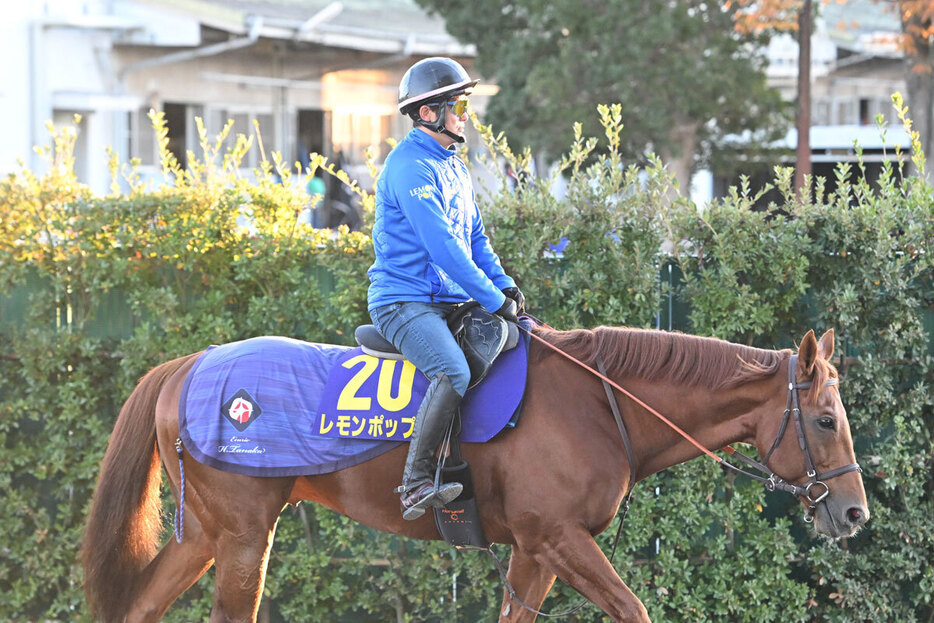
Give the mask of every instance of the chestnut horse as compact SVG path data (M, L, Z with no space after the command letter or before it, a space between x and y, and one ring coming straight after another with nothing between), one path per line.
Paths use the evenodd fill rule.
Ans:
M754 444L777 482L811 508L815 530L834 539L851 535L868 519L867 502L831 360L835 341L830 330L818 341L812 331L804 337L797 352L755 349L715 339L658 331L602 327L592 330L559 331L537 327L533 335L590 365L604 364L607 376L634 397L616 392L634 456L627 456L601 378L534 340L530 345L528 383L519 424L483 444L463 444L461 451L470 464L483 528L491 541L512 546L507 576L520 602L539 609L557 577L573 587L615 621L649 621L645 607L617 573L593 539L610 525L630 487L630 465L636 481L702 454L696 446L639 403L651 406L707 449L738 442ZM185 456L185 517L183 542L172 539L158 552L161 468L165 468L177 503L181 476L174 443L179 434L178 404L183 383L197 353L162 364L145 375L122 408L104 458L82 548L86 590L91 611L102 621L155 622L213 563L217 571L211 621L255 621L276 524L285 504L309 499L379 530L420 539L440 539L430 513L415 521L403 521L394 487L398 484L407 450L404 445L353 467L317 476L260 478L219 471ZM497 620L501 622L535 621L536 614L505 592ZM791 405L789 379L805 386L794 426L782 415ZM821 478L830 482L812 494L808 483Z

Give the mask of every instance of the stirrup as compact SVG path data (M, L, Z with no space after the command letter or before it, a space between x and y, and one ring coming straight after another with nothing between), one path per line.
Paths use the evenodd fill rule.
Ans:
M406 505L405 500L400 500L403 518L407 520L412 520L421 517L429 506L442 507L458 497L463 490L463 484L456 482L443 484L436 488L432 482L426 482L411 489L412 493L417 490L424 491L424 495L410 505ZM395 490L405 496L404 485Z

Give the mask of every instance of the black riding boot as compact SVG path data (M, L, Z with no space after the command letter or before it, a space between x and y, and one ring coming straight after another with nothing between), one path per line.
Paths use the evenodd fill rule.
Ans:
M435 462L435 452L440 444L461 400L461 396L455 391L447 375L441 374L432 379L423 401L417 413L406 463L403 474L403 484L397 490L401 495L402 517L408 521L420 517L428 506L443 506L457 497L462 491L462 484L454 483L442 484L436 489L434 485Z

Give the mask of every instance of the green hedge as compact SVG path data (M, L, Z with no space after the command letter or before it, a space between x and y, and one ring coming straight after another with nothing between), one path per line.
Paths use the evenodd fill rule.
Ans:
M621 123L617 107L599 108L606 134L599 140L580 136L560 165L568 190L561 200L552 197L548 178L528 178L513 193L494 189L482 207L495 248L528 297L532 312L559 329L610 324L654 327L672 298L687 319L679 329L769 348L790 347L808 328L837 330L844 393L873 517L860 535L837 543L813 537L801 520L800 506L743 478L727 478L711 461L701 460L663 472L638 486L615 565L657 621L930 621L934 615L934 431L931 339L934 298L934 193L921 177L903 177L891 166L875 186L852 181L843 168L834 180L818 181L815 201L800 201L792 190L790 170L776 170L774 184L786 201L763 213L751 210L757 197L742 186L701 210L682 198L659 160L641 170L623 165L617 151ZM297 219L308 198L300 188L274 182L268 164L254 184L236 176L236 164L250 144L245 136L229 154L202 134L202 152L183 173L165 149L164 124L157 118L169 186L151 189L139 184L132 167L112 160L114 175L131 189L97 197L75 182L70 152L74 132L56 130L45 175L22 171L0 181L0 489L0 621L86 619L76 555L89 500L116 413L139 377L157 363L210 345L268 333L347 345L355 325L364 322L370 240L360 232L314 230ZM262 613L273 621L488 621L497 610L502 589L491 563L482 555L376 533L309 503L284 511L270 563ZM211 607L211 572L169 611L166 622L205 620ZM528 154L513 154L500 137L479 125L489 150L484 159L508 158L518 170L528 165ZM558 585L544 609L561 610L581 600L574 591ZM567 620L600 621L603 615L590 606ZM684 278L669 283L658 274L671 263ZM560 258L548 247L564 235L570 242ZM373 195L354 187L370 217ZM600 540L606 552L615 523ZM339 175L320 157L312 163Z

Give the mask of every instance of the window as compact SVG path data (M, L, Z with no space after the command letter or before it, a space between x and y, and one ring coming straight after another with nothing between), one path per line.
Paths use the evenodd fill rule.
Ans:
M187 110L185 104L171 103L163 103L164 117L167 129L168 149L175 157L182 169L187 168L187 163L188 135L189 131Z
M871 123L870 100L865 98L860 98L858 102L859 112L858 117L860 125L868 125Z
M334 152L343 154L346 164L361 166L364 161L364 150L369 146L377 147L376 160L381 162L390 151L384 140L389 137L402 138L393 132L393 120L403 120L397 109L397 76L384 71L374 70L345 70L326 74L322 77L322 107L332 112L332 140ZM407 127L401 133L407 132Z
M854 124L858 122L856 107L856 102L848 99L836 100L835 111L836 118L834 121L836 125Z
M815 125L831 125L831 102L827 100L819 100L815 102L814 110L813 123Z
M130 158L138 158L142 166L151 166L156 164L156 146L155 133L148 115L149 108L142 108L132 112L128 116L129 126L128 130L129 142L128 154Z
M251 148L244 157L240 164L240 171L255 169L259 167L262 161L262 156L260 148L260 138L256 134L255 120L258 124L264 150L268 161L272 163L272 151L281 151L276 134L273 114L264 111L250 110L240 110L209 108L206 113L205 126L209 142L213 146L217 136L229 121L233 121L233 125L220 149L217 165L221 165L223 157L237 142L237 135L241 134L253 139ZM291 161L287 159L288 154L283 153L287 163Z
M391 136L391 128L392 116L377 113L373 114L366 114L362 112L334 112L333 138L334 148L343 152L348 161L353 164L361 164L364 160L364 150L368 147L373 146L377 148L376 160L381 163L391 150L384 139Z

